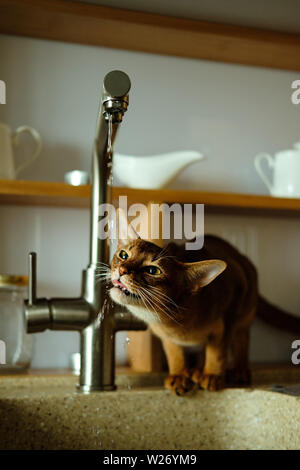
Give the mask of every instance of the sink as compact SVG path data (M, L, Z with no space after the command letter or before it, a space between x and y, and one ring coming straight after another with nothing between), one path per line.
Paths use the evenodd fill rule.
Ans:
M119 373L117 377L118 391L95 393L87 395L77 392L75 388L78 378L71 375L47 374L0 377L0 449L160 449L300 449L300 398L271 391L270 384L300 383L300 368L278 368L259 368L253 371L254 385L250 388L233 388L215 392L199 391L191 392L184 397L178 397L162 387L164 374Z

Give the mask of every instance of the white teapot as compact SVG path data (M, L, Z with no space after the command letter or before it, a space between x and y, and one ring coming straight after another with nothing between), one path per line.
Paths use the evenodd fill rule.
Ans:
M294 144L294 149L286 150L276 153L273 157L266 153L260 153L255 157L254 164L257 172L270 191L271 195L279 197L283 197L300 198L300 142ZM261 166L262 160L266 160L269 166L273 171L273 182L269 180L262 170Z
M42 147L42 140L40 134L35 129L28 126L24 126L18 127L13 133L6 123L0 123L0 179L15 179L19 172L33 162L38 156ZM19 135L24 132L30 133L36 144L35 151L22 163L17 167L15 166L14 157L14 147L18 146Z

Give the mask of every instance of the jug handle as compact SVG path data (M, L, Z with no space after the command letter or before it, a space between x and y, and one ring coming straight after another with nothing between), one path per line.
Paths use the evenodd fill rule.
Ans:
M42 139L40 135L37 130L28 126L20 126L13 132L12 136L13 144L17 146L19 143L19 135L24 132L27 132L31 134L36 143L36 147L34 152L33 153L26 161L21 164L16 168L15 173L16 175L21 171L24 169L36 159L40 153L42 146Z
M272 157L269 154L265 153L260 153L255 157L254 164L256 170L259 175L268 188L271 194L273 189L273 188L271 183L267 177L264 173L261 167L261 164L262 160L266 159L270 168L274 169L274 161Z

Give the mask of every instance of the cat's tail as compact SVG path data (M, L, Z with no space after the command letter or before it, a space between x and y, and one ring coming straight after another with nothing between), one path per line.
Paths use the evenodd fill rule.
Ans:
M257 312L257 316L263 320L267 323L275 327L288 332L300 335L300 318L286 312L278 307L275 306L270 303L261 296L259 296L258 307Z

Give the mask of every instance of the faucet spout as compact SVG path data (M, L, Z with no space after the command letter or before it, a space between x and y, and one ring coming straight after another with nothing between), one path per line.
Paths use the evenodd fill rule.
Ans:
M105 207L105 204L111 204L112 200L111 187L112 189L112 148L117 132L119 125L122 121L124 114L127 110L129 102L129 92L131 84L128 75L121 71L112 71L105 76L103 86L102 96L97 119L96 130L96 135L93 147L92 164L92 188L91 211L90 250L90 267L96 268L99 262L108 264L109 260L109 252L107 240L99 237L98 229L99 227L99 221L104 216L101 212Z
M92 160L92 184L90 230L90 247L89 264L83 272L81 297L70 299L39 299L36 295L36 256L33 252L29 256L29 298L25 303L25 312L28 332L38 332L46 329L61 330L78 330L81 335L81 369L79 389L84 392L112 390L115 388L114 381L115 367L114 344L115 332L122 330L145 330L147 326L127 312L116 311L109 298L105 285L97 282L97 271L100 265L109 265L109 238L99 233L99 223L105 215L107 204L112 204L112 163L113 153L112 148L119 126L128 107L129 100L130 78L122 71L112 71L105 76L100 106L97 118L96 133L93 145Z

